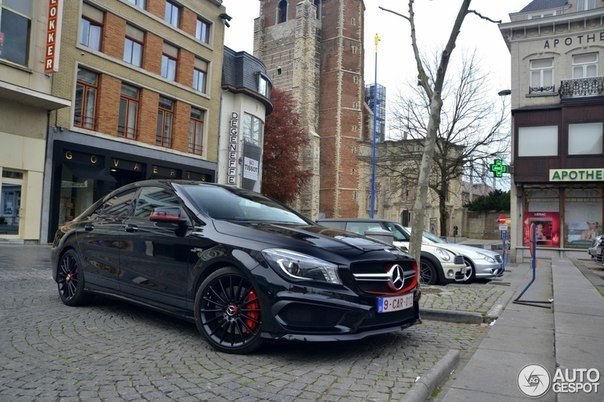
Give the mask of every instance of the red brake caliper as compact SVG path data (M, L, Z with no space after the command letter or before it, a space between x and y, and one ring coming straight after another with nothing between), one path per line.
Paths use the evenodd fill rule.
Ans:
M248 317L245 321L247 328L243 328L245 333L250 333L250 330L254 332L257 327L260 316L259 312L260 308L258 300L254 290L251 290L246 297L244 301L244 305L246 310L252 310L250 311L246 311L246 316Z

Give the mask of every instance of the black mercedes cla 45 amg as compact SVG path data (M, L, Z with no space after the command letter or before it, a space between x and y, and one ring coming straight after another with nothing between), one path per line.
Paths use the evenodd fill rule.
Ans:
M420 292L417 280L417 263L406 254L386 244L339 230L322 227L280 203L256 193L233 187L190 181L151 180L129 184L112 192L95 203L74 220L65 224L57 230L52 249L53 274L62 302L71 307L84 303L91 294L110 295L194 321L200 333L215 349L231 353L247 353L257 349L264 339L279 340L321 341L356 340L367 336L402 330L418 321Z

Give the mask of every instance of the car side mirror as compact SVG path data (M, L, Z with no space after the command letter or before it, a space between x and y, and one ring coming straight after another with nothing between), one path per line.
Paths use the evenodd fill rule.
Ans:
M149 217L149 220L153 222L166 223L170 223L183 224L187 222L186 216L184 212L181 208L177 207L156 207L153 211Z

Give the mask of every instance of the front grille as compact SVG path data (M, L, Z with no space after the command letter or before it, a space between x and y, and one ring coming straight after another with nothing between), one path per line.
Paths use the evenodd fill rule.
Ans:
M387 296L404 294L417 286L417 264L413 261L397 262L403 269L403 275L404 285L400 290L396 290L392 280L391 270L394 264L392 262L364 263L360 263L352 264L350 268L356 284L363 292L374 295L383 295Z

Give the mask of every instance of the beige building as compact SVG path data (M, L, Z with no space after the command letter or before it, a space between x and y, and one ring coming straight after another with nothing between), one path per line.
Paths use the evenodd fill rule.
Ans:
M40 214L43 196L43 179L45 152L49 112L69 106L71 102L64 98L50 95L53 81L52 75L45 74L46 34L49 10L49 1L26 0L14 1L0 0L0 173L0 240L23 241L38 241L40 237Z
M96 199L121 185L146 178L177 178L216 181L218 158L218 135L220 124L221 83L225 21L229 18L219 0L72 0L63 2L61 48L57 72L52 75L52 89L55 96L72 100L72 107L51 113L45 165L42 241L49 241L60 223L74 218Z
M529 247L535 234L539 256L576 255L583 256L596 235L601 233L604 214L604 69L604 4L599 0L534 0L518 12L510 14L511 22L500 24L500 31L511 53L512 136L511 239L511 260L529 259Z

